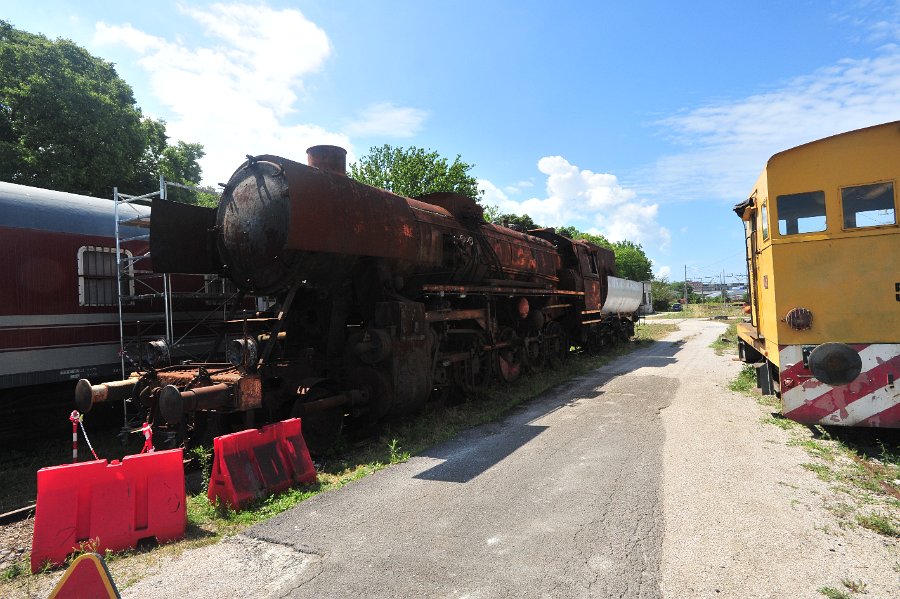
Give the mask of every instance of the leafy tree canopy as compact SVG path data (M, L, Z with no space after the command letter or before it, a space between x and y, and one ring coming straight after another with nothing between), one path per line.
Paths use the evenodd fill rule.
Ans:
M485 210L485 219L490 223L504 225L517 230L524 231L541 228L541 226L534 222L532 218L527 214L521 215L509 213L500 213L498 207L491 211Z
M644 281L652 279L652 263L643 250L641 245L628 241L621 241L613 244L613 250L615 254L617 271L620 277L638 281Z
M474 166L462 161L458 154L452 163L436 152L415 147L401 148L386 144L380 147L374 147L357 162L350 165L350 177L363 183L391 191L396 194L408 197L414 197L433 192L450 192L468 196L480 200L482 193L478 188L476 179L468 173Z
M183 183L199 183L200 168L196 161L203 155L200 144L168 145L164 121L145 119L136 104L131 87L119 77L112 64L92 55L69 40L60 39L52 41L43 36L20 31L0 19L0 179L18 183L78 193L109 197L113 186L130 193L145 193L158 186L158 173Z

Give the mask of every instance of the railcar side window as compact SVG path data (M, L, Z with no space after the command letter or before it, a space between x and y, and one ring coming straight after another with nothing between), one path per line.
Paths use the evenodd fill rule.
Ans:
M117 273L116 248L110 248L91 246L82 246L78 252L79 304L83 306L105 306L118 305L118 295L116 291ZM131 277L133 266L129 263L126 275L122 281L122 290L123 294L133 293L133 281ZM132 254L127 250L122 250L122 256L130 258Z
M843 220L845 229L892 225L897 223L894 202L894 187L893 182L878 183L841 188L841 194L843 209Z
M826 219L825 196L824 191L814 191L801 193L781 195L777 196L776 202L779 230L780 235L790 235L826 231Z
M763 240L768 240L769 236L768 216L767 209L767 203L764 201L762 204L760 213L761 223L762 236Z
M588 256L589 262L589 266L592 274L599 274L596 256L594 253L589 253Z

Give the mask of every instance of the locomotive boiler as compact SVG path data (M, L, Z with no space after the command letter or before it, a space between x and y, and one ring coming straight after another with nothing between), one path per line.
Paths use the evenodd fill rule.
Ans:
M233 315L227 344L228 364L186 364L137 373L123 382L96 386L81 380L75 396L80 410L85 411L94 403L129 396L148 408L155 419L184 427L197 412L243 413L249 417L262 410L267 417L302 416L308 442L321 447L337 434L347 417L366 423L421 410L430 398L478 394L494 376L511 383L525 370L537 371L562 361L573 345L595 351L633 336L635 316L642 294L641 284L616 278L613 252L588 242L571 240L545 228L524 233L484 221L482 209L474 199L443 192L410 199L348 179L345 173L345 151L332 145L309 148L307 165L271 155L250 157L231 177L215 210L154 200L150 238L154 268L169 273L222 273L246 293L276 299L270 312Z

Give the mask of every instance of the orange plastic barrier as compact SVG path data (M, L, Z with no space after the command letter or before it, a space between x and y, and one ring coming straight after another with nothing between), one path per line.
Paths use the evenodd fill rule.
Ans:
M255 499L277 492L285 490L294 484L315 482L316 472L301 432L301 419L291 419L256 429L252 429L214 438L214 460L208 492L210 503L222 502L235 509L242 509Z
M139 540L154 537L161 543L184 537L186 524L185 485L181 448L125 457L122 462L101 460L39 469L37 476L37 497L30 567L34 573L47 562L62 564L71 552L87 549L101 553L107 549L122 550L135 547Z

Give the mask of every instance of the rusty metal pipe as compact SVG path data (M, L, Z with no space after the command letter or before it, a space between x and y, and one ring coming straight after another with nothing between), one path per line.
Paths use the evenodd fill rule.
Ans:
M301 416L329 409L346 405L351 403L351 399L348 395L342 394L328 397L304 403L297 404L297 410Z
M330 145L316 145L307 149L307 161L309 166L335 174L346 176L346 150L338 146Z
M159 393L159 404L160 412L167 422L174 424L180 423L184 413L200 410L209 410L229 406L232 402L232 386L224 383L217 384L180 391L173 385L166 385Z
M78 411L85 414L90 411L95 403L103 403L111 401L119 401L131 398L133 393L136 379L131 378L123 380L92 385L88 379L80 379L76 385L75 394L75 404Z

